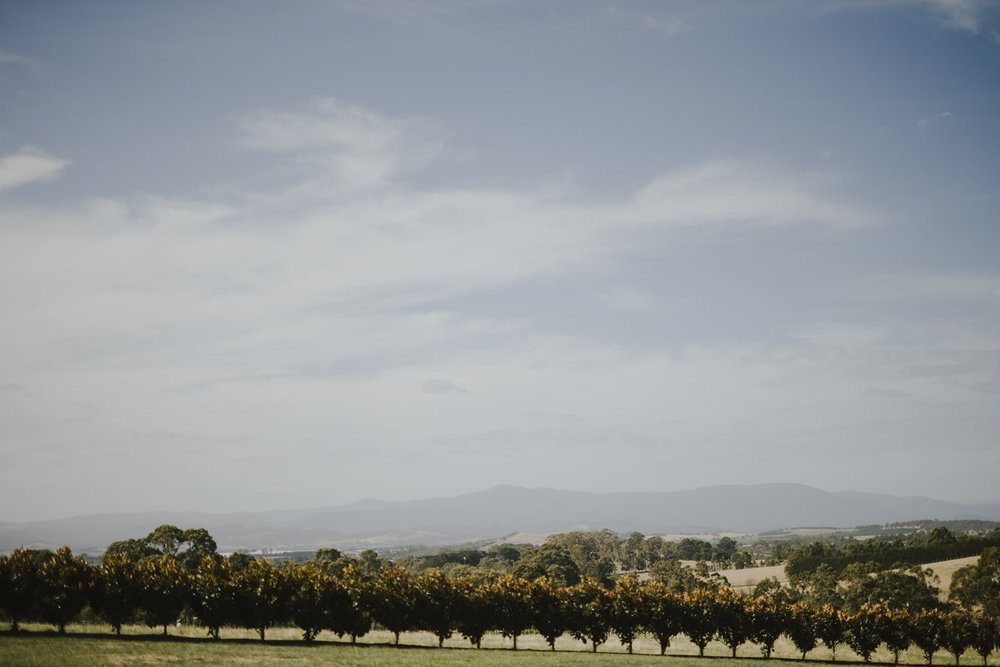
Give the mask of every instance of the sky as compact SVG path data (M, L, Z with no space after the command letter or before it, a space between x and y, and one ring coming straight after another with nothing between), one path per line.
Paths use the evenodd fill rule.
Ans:
M299 2L0 2L0 520L22 521L100 512L159 510L237 511L331 506L366 498L409 499L466 493L504 484L603 492L778 482L976 502L1000 497L1000 2L965 0L687 2L329 1Z

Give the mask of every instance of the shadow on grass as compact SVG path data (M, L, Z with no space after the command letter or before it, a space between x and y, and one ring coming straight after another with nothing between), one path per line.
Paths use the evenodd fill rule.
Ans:
M282 639L262 640L251 638L218 638L155 634L127 634L117 635L112 632L74 632L60 633L55 630L31 631L22 629L16 630L0 630L0 638L42 638L49 639L115 641L138 643L185 644L196 644L208 646L242 645L251 646L303 647L321 650L325 647L350 647L363 650L388 648L404 651L470 651L515 653L513 649L506 647L487 647L478 649L471 647L418 645L387 642L353 642L341 640L307 640ZM895 667L895 663L874 661L867 663L855 661L786 657L740 656L675 654L669 653L663 656L650 653L636 653L635 656L674 659L678 658L711 661L752 661L849 666ZM538 654L571 653L583 655L599 655L602 659L613 658L627 659L633 656L622 652L606 652L551 650L547 648L519 648L516 653ZM900 661L897 667L916 667L927 663L910 663ZM934 664L941 667L948 667L953 662L939 662Z

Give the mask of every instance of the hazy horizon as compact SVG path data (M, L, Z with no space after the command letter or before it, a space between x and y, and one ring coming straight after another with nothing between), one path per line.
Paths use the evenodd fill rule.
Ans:
M793 482L825 489L926 496L963 503L997 501L1000 434L1000 0L951 0L696 2L304 1L285 5L257 2L54 2L0 4L0 521L123 511L251 511L459 495L501 484L599 492L680 490L722 484Z

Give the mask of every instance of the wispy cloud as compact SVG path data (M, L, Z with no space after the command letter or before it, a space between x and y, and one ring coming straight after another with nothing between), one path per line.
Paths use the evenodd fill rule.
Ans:
M954 30L967 31L974 33L979 33L983 26L983 14L990 4L985 0L933 0L932 5L943 27Z
M27 146L12 154L0 156L0 192L13 189L37 182L47 181L55 178L70 165L70 161L56 157L33 147Z
M333 98L326 98L297 111L263 111L246 115L237 122L241 144L247 148L306 156L319 165L326 165L344 186L359 187L382 183L398 169L424 165L435 158L442 149L439 129L429 120L411 117L393 118L359 105L344 104Z
M26 56L6 51L0 50L0 65L10 64L11 65L22 65L37 69L38 64L35 60Z

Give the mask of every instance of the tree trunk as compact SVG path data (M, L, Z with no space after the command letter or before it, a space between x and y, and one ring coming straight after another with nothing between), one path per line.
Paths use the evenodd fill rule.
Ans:
M737 656L737 649L736 645L731 647L732 651L732 658L736 658Z
M704 655L705 646L703 645L699 645L699 657L703 657Z
M64 634L66 633L65 628L65 624L61 622L58 626L58 630L59 634Z
M399 637L400 633L399 631L395 631L394 633L395 637L395 646L398 646L399 644Z
M627 649L628 654L631 655L633 652L633 640L630 639L628 642Z
M357 639L357 634L353 633L351 635L351 641L352 645L356 645Z
M481 637L476 639L476 648L479 649L481 648Z
M801 656L801 660L804 661L806 658L807 651L803 651Z
M167 631L167 625L166 622L163 626L163 630L162 634L163 636L167 636L168 632Z
M262 625L259 629L259 633L261 641L264 642L265 640L265 626Z
M595 653L597 652L597 643L596 641L592 641L592 652Z
M514 635L512 636L513 640L513 650L516 651L517 649L517 635Z
M444 638L443 636L440 636L438 637L439 641L438 647L441 648L443 648L443 644Z

